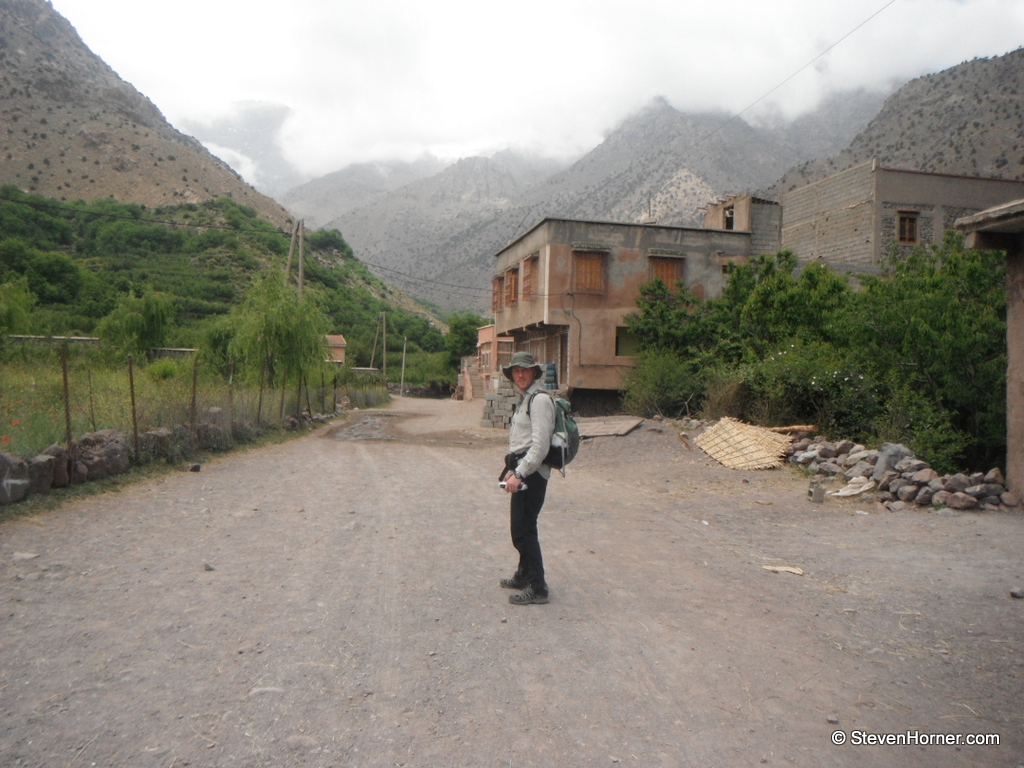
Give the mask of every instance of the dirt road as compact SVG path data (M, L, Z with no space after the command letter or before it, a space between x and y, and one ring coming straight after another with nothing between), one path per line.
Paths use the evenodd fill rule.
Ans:
M726 470L650 421L628 436L586 441L566 480L553 477L540 527L552 598L547 606L512 607L497 582L516 565L507 530L507 498L495 487L505 433L478 428L479 404L398 399L388 412L359 414L304 439L214 460L197 473L182 472L0 525L0 765L72 768L219 766L721 766L1016 766L1024 764L1024 604L1008 595L1024 578L1024 515L918 512L878 514L865 502L809 503L806 481L790 469L755 473ZM854 745L869 735L998 735L1000 746ZM770 573L763 565L798 566L805 574Z

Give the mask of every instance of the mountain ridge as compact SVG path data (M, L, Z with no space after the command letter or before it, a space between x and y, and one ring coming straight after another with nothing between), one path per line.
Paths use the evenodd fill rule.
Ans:
M113 198L148 206L203 202L225 196L255 209L261 216L283 227L293 218L282 205L256 191L225 163L208 152L197 140L176 130L149 99L120 77L85 45L72 25L45 0L5 0L0 6L0 87L5 96L0 105L0 119L7 129L0 139L0 183L12 183L26 191L62 200Z

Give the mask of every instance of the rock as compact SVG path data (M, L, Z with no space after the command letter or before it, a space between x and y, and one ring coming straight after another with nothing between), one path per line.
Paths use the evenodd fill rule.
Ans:
M53 455L39 454L28 461L29 483L27 493L44 493L50 490L53 482L56 459Z
M844 454L849 454L853 448L855 444L851 441L847 440L843 440L835 443L835 448L837 452L837 455Z
M930 504L936 491L929 486L925 486L921 487L913 501L917 504L922 506Z
M833 445L826 442L820 445L818 451L818 457L821 459L828 459L835 458L838 454Z
M888 489L891 493L898 494L901 489L906 486L911 484L910 481L901 477L898 477L889 483Z
M952 493L962 492L971 485L969 478L961 473L957 473L949 478L944 485L944 490L948 491Z
M15 503L22 500L27 493L30 481L28 464L21 458L11 454L0 452L0 505Z
M879 487L886 488L896 479L900 478L900 474L892 470L884 472L878 482Z
M808 465L815 460L817 456L816 452L810 450L805 451L794 454L792 461L799 465Z
M107 429L84 435L79 443L80 451L79 459L88 467L90 480L125 473L130 467L132 454L127 435L117 430Z
M947 506L949 498L952 494L950 492L943 490L939 490L934 493L931 502L932 506L936 507Z
M53 456L55 460L53 467L53 476L51 487L56 488L62 488L70 485L70 460L66 449L62 446L55 444L44 450L43 454Z
M1001 500L1000 496L987 496L980 499L980 503L984 506L989 507L993 507L997 508L1001 505Z
M860 462L866 462L873 466L875 465L879 454L878 451L870 450L861 450L849 454L845 462L847 466L854 466Z
M945 481L940 477L936 477L927 483L928 487L935 491L939 491L944 490Z
M825 475L831 477L833 477L839 474L844 470L835 462L827 461L820 464L818 470L819 474Z
M974 485L981 484L984 479L984 473L978 472L974 472L969 477L969 484Z
M89 473L87 465L80 461L75 461L72 466L72 480L74 484L78 484L83 483L89 480Z
M888 502L896 500L896 496L888 491L881 491L876 494L876 499L881 502Z
M1000 495L1000 500L1002 504L1008 507L1017 507L1020 503L1020 496L1016 493L1008 491Z
M925 485L938 478L938 473L933 469L929 467L926 467L912 473L909 479L913 482L919 485Z
M899 489L896 495L902 501L911 501L915 500L919 492L919 487L913 484L908 483Z
M954 492L948 499L946 503L950 508L958 510L964 510L975 509L978 505L978 500L972 496L962 492Z
M886 505L890 511L895 512L905 511L910 506L904 501L893 501Z
M187 470L190 472L201 472L201 464L197 463L194 463L187 466Z
M1024 588L1018 586L1010 590L1010 594L1013 598L1020 599L1024 599Z
M884 472L895 468L898 463L903 459L909 457L913 458L914 454L908 447L898 444L884 443L878 453L873 476L876 481L881 477Z
M980 484L967 487L964 492L976 498L981 498L989 496L1000 496L1005 490L1003 486L994 484Z
M859 461L844 473L844 477L849 481L859 477L868 478L872 476L873 466L865 461Z
M800 440L795 441L792 443L792 447L795 453L803 452L807 450L811 444L811 440L805 438Z
M839 720L838 716L833 714L834 715L829 715L826 719L829 724L838 724Z
M893 468L900 473L914 473L922 469L928 468L928 464L921 460L911 456L900 459Z
M983 479L983 483L992 483L1001 485L1005 487L1006 482L1002 472L999 468L994 468L987 473L986 473Z

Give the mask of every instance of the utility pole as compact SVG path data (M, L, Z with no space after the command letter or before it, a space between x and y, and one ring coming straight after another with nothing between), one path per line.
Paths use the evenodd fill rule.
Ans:
M403 347L402 364L400 386L400 396L404 397L404 379L406 360L407 337L403 337Z
M299 251L298 274L298 297L301 303L303 293L304 273L304 218L298 222L299 240Z

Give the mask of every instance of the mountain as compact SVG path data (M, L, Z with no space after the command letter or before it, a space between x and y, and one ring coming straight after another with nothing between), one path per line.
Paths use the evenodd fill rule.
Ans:
M198 141L173 129L153 103L120 77L85 45L69 22L57 13L47 0L3 0L0 4L0 122L6 130L0 137L0 184L13 184L29 192L63 200L115 197L118 201L155 207L168 204L198 203L226 196L255 209L259 215L283 227L291 215L275 201L257 192L226 164L209 153Z
M961 175L984 176L1018 180L1024 178L1024 47L1000 57L976 59L909 82L890 96L878 114L847 148L830 159L805 163L792 169L766 191L770 196L778 194L874 158L887 167Z
M396 161L354 164L290 189L279 198L281 203L298 216L304 218L307 228L316 228L356 208L378 200L389 192L441 172L447 165L433 156L425 156L413 162Z
M526 175L509 152L489 158L466 158L437 174L387 192L330 220L326 226L339 229L364 261L413 294L449 306L468 306L483 311L488 305L493 254L543 217L564 217L631 222L652 221L675 225L697 225L701 209L722 195L769 185L790 167L804 159L838 152L865 126L883 101L882 95L857 92L827 100L815 114L784 126L756 127L723 114L684 115L659 98L609 133L600 145L568 167L547 175L540 168Z

